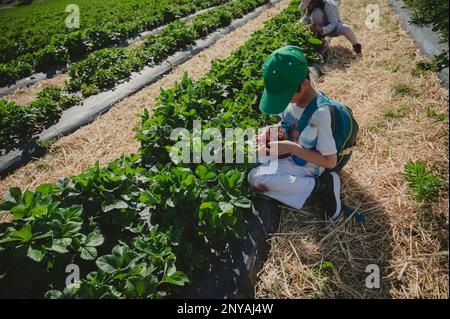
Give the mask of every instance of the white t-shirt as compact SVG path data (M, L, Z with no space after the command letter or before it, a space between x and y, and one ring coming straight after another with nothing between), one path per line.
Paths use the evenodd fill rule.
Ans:
M314 177L321 175L324 169L315 164L309 163L303 166L296 165L291 156L277 160L277 165L272 167L269 163L262 164L250 171L248 178L250 184L254 186L262 184L270 189L264 194L285 204L297 209L301 208L313 190L315 184ZM316 144L316 148L322 155L327 156L337 153L335 141L332 134L331 123L331 114L328 106L318 108L312 115L319 121L318 134ZM286 109L280 116L285 123L296 126L305 109L301 108L294 104L289 104Z
M316 143L316 150L325 156L336 154L337 152L336 144L332 134L331 121L331 114L328 106L321 106L312 115L311 117L316 119L319 124L318 131L318 135ZM300 107L293 103L290 103L283 113L280 114L282 121L290 126L296 127L297 124L305 109ZM307 163L304 167L296 165L298 167L314 176L320 175L325 169L315 164ZM293 140L298 143L298 136Z

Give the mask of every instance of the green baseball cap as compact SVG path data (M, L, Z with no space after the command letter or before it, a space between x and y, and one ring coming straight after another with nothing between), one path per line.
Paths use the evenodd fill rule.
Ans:
M300 85L306 78L309 73L308 63L300 47L296 46L286 46L275 51L265 60L262 71L265 87L259 107L261 111L270 114L279 114L285 110Z

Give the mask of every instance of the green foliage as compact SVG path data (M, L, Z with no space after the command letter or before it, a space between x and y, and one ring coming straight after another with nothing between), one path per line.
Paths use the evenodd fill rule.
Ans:
M400 119L405 117L411 111L409 107L406 105L402 105L402 106L395 108L393 107L385 108L383 114L384 112L384 117L394 119Z
M13 106L5 107L4 123L0 128L5 128L5 132L0 137L0 148L11 146L22 139L30 138L33 134L41 131L44 127L53 123L58 120L63 110L76 104L79 100L77 94L69 94L64 92L80 92L85 97L98 93L102 90L111 89L117 84L130 76L132 72L138 71L149 65L155 65L177 51L192 44L206 32L210 33L253 10L258 6L268 2L268 0L241 0L228 3L221 7L202 14L195 18L192 26L183 21L170 22L164 30L157 34L149 36L138 49L118 48L111 48L99 49L110 44L101 45L84 60L71 64L69 71L70 78L64 91L56 88L48 88L38 94L38 100L29 105L19 107ZM61 53L65 62L70 48L66 50L66 46L60 44L57 55ZM19 124L26 121L25 130L21 132L16 132ZM45 52L46 59L52 59L53 53ZM72 48L80 48L80 43L74 43ZM210 0L220 3L226 0ZM58 63L54 61L47 61L51 64ZM0 75L3 69L0 64ZM23 114L27 120L21 118ZM17 111L21 115L16 115ZM5 74L5 78L9 76Z
M434 72L438 72L444 68L449 66L448 53L449 52L445 52L435 57L431 61L423 60L416 62L416 67L412 70L412 74L415 76L419 76L428 71Z
M56 1L49 4L41 4L26 8L18 8L0 11L0 27L3 31L0 37L0 86L8 85L35 72L55 67L64 67L67 63L79 60L100 49L123 44L126 40L136 36L143 31L150 30L188 15L198 10L225 3L230 0L179 0L171 1L139 0L124 1L112 0L102 1L82 0L77 2L81 13L81 25L79 29L69 30L65 24L66 17L70 14L65 12L65 6L72 3L68 1Z
M35 101L28 105L18 105L14 102L8 102L0 99L0 148L9 147L21 140L29 138L34 134L38 133L47 126L52 124L60 118L62 111L78 103L81 99L75 94L69 94L57 88L49 87L40 92Z
M197 16L193 20L191 25L183 21L175 21L168 24L166 28L159 33L147 37L142 45L135 49L115 48L109 48L101 50L90 55L84 60L71 65L69 72L71 78L68 84L69 90L74 91L82 90L83 95L87 96L100 90L113 88L120 81L129 77L132 72L138 71L149 65L157 64L178 50L194 44L196 40L222 27L230 24L232 20L239 18L261 5L268 2L268 0L243 0L241 1L232 1L217 9L212 10Z
M426 111L427 117L430 118L434 118L439 121L442 122L446 120L448 120L448 115L444 113L441 113L439 114L434 107L428 107Z
M231 242L245 232L244 217L251 205L252 193L245 184L246 171L252 164L233 165L221 164L170 164L168 155L173 142L169 139L171 127L187 127L191 120L198 119L206 123L206 127L222 129L240 123L243 128L255 127L272 119L258 113L257 105L262 86L260 70L265 57L278 47L288 44L300 44L310 58L314 58L311 34L294 25L300 17L299 0L294 0L286 10L266 24L265 28L255 33L246 45L225 60L217 61L207 75L195 83L187 76L172 89L162 91L155 114L143 113L141 131L138 137L142 145L140 154L124 157L102 168L97 164L79 175L63 179L54 184L40 185L35 192L11 188L0 208L0 213L11 213L14 220L0 225L0 297L95 298L158 298L179 296L189 280L204 272L208 264L214 260L224 262ZM82 271L81 281L65 287L65 266L76 263ZM56 92L50 90L44 97L51 100Z
M432 24L434 30L440 31L444 42L448 42L449 38L449 1L445 0L405 0L405 4L412 9L412 17L411 22L418 24Z
M392 96L397 98L401 97L405 97L413 95L415 93L411 85L407 83L401 83L395 85L392 91Z
M409 162L405 164L404 169L403 176L407 182L409 187L413 193L413 198L419 201L431 201L437 198L439 191L444 185L444 183L442 179L427 168L427 164L422 161L417 161L415 162Z

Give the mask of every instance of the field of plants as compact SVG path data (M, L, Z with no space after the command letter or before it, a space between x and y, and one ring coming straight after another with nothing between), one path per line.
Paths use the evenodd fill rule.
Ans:
M442 40L448 42L449 38L449 18L448 14L449 10L449 2L444 0L404 0L408 7L412 9L413 14L411 22L419 24L432 24L435 30L439 31L442 36Z
M158 64L166 58L177 51L193 44L197 40L211 33L220 28L228 25L234 20L241 17L259 6L268 2L268 0L245 0L241 1L232 1L218 8L196 16L190 24L183 21L176 21L169 23L165 29L158 33L147 37L143 43L134 48L106 48L89 54L85 59L71 64L68 73L70 77L64 89L49 87L37 94L37 99L28 105L18 105L14 102L7 102L0 99L0 148L9 148L18 142L29 138L55 122L60 118L62 111L80 102L81 98L96 94L102 90L111 89L119 82L126 79L134 72L139 71L146 66ZM56 60L48 61L49 65L59 65L58 59L55 55ZM82 52L86 52L79 43L74 46ZM46 59L50 59L51 55L45 53ZM104 45L111 46L112 42ZM61 62L66 63L66 58ZM67 57L68 50L64 56ZM214 1L219 3L224 1Z
M222 42L193 58L197 62L172 82L156 82L157 94L144 89L127 103L140 105L124 113L123 117L138 116L137 122L127 122L135 140L128 140L112 117L99 117L92 124L99 136L76 132L77 140L70 150L58 141L49 142L47 155L42 161L36 160L0 181L0 189L9 189L0 200L0 298L101 299L153 299L186 297L191 287L199 287L211 264L230 264L231 243L242 239L248 231L247 221L256 199L262 199L247 183L247 174L255 163L174 163L170 156L175 148L172 134L177 127L194 131L194 121L200 121L202 129L223 132L228 128L256 129L279 122L279 117L261 113L258 107L264 86L261 73L264 60L275 50L286 45L300 46L311 65L321 60L318 53L324 43L299 21L304 14L299 7L301 0L284 0L255 25L243 45L236 46L226 58L214 59L204 73L199 65L225 47ZM365 48L383 53L354 56L342 42L332 43L321 80L315 85L352 107L361 127L358 148L348 168L341 174L343 199L366 217L366 222L347 216L332 226L313 217L314 209L308 205L297 211L283 206L279 230L268 240L272 248L254 287L254 296L262 298L448 298L448 249L448 217L444 209L448 204L448 92L439 85L433 71L414 72L414 63L421 60L413 43L397 30L401 24L393 18L386 1L382 1L382 27L376 31L363 29L368 0L358 2L342 1L343 17L354 16L353 24ZM174 53L184 50L263 5L270 0L141 0L76 1L82 14L80 29L68 30L65 25L67 0L41 0L25 5L0 8L0 86L6 86L32 74L54 68L65 69L67 77L63 87L51 86L40 89L33 102L26 104L0 98L0 156L57 122L64 111L102 92L111 91L147 67L159 65ZM72 150L83 148L90 138L98 141L87 169L67 167L67 174L51 175L54 163L62 166ZM382 287L372 290L364 286L367 263L381 266ZM118 140L139 144L132 153L117 152L106 162L101 157L114 149ZM77 265L81 271L79 283L67 285L68 265ZM126 41L162 25L166 27L130 46ZM246 159L250 149L249 143L232 146L233 155L243 152ZM223 37L225 41L237 41L245 32L238 29ZM115 140L101 142L103 126L117 136ZM199 143L201 153L213 151L206 140ZM28 175L33 174L50 176L44 183ZM180 19L207 8L211 9L188 20ZM56 158L45 172L45 160ZM215 148L226 149L225 141Z
M279 46L302 43L312 59L315 46L321 43L295 24L301 16L298 7L298 1L294 1L289 8L266 25L264 29L255 33L247 44L227 59L216 63L208 74L195 83L187 77L174 88L161 93L157 108L151 116L146 111L142 119L142 127L138 137L142 144L140 154L127 156L103 168L96 166L78 176L60 180L55 184L44 184L34 192L11 189L1 207L1 211L13 213L13 222L1 224L1 281L0 296L34 297L119 298L154 298L177 295L180 286L186 285L196 272L202 271L209 259L221 257L210 255L209 250L224 251L228 238L243 235L242 221L244 210L251 207L251 195L244 184L245 170L250 164L239 167L232 165L169 165L170 130L196 119L202 120L208 127L221 128L230 127L235 123L241 123L241 128L258 127L270 119L257 120L256 109L257 96L262 87L259 74L264 58ZM76 263L87 272L79 286L64 290L65 264ZM209 17L214 22L214 14Z
M406 0L405 3L412 13L410 22L419 25L431 25L434 31L437 31L440 35L443 43L449 42L449 1L443 0L434 1L426 0ZM447 52L444 52L438 55L431 61L423 61L417 64L418 73L421 70L430 70L436 72L438 72L444 68L449 66L449 53L447 49Z
M150 30L173 21L202 9L228 2L224 0L190 1L183 0L169 1L157 1L153 0L139 1L124 1L111 0L107 1L78 1L77 4L80 15L80 28L67 29L66 20L68 14L64 9L73 2L67 1L47 1L18 8L0 10L0 27L3 31L0 39L2 43L0 50L0 86L5 86L39 71L45 71L50 68L63 67L68 63L82 59L89 53L105 48L122 44L128 39L135 37L144 31Z

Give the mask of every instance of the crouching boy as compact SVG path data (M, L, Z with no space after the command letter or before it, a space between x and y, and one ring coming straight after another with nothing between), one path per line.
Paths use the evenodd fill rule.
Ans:
M268 142L267 152L277 150L279 158L274 166L273 161L260 165L249 172L248 181L255 190L296 209L300 209L311 194L316 194L327 219L334 221L338 219L342 210L340 196L340 181L338 173L348 161L356 141L358 127L350 109L329 98L314 87L309 78L309 70L306 58L300 48L295 46L287 46L273 52L266 60L263 67L263 76L265 87L260 104L260 111L270 114L279 114L281 118L280 126L285 130L286 140Z
M335 37L344 36L352 45L355 53L360 54L362 50L362 46L357 40L356 36L351 27L342 22L340 12L339 10L340 0L302 0L300 7L300 9L305 10L306 14L302 17L301 21L305 24L311 23L311 31L315 33L319 37Z

